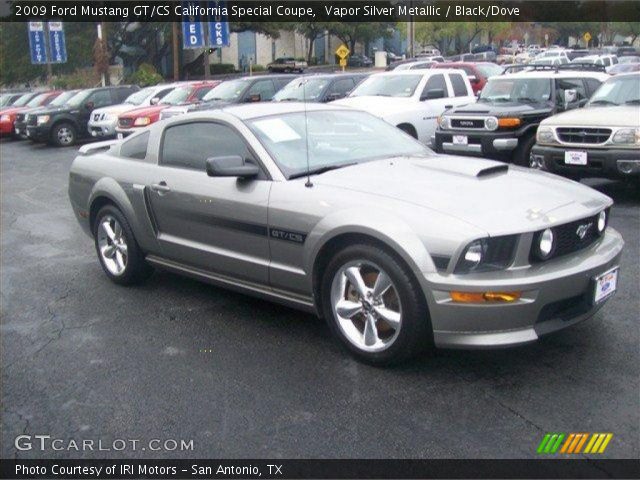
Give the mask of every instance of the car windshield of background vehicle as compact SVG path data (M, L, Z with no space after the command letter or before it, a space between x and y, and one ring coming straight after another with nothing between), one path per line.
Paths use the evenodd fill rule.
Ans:
M74 96L79 92L76 91L67 91L69 92L64 92L57 96L49 105L52 106L61 106L65 104Z
M476 67L482 74L484 76L487 78L494 76L501 75L502 71L502 68L496 64L477 64Z
M317 100L322 94L329 82L329 79L317 78L295 79L287 85L273 97L273 101Z
M134 93L129 96L125 99L124 103L134 105L139 105L143 103L149 96L153 94L155 88L151 87L148 87Z
M49 94L48 93L44 93L39 95L38 95L31 100L26 104L27 107L31 107L31 108L35 107L40 106L42 102L46 99Z
M193 87L187 86L189 87L180 87L173 90L166 95L159 103L167 105L176 105L181 104L186 102L189 96L193 90Z
M69 106L74 107L78 107L85 102L86 99L90 96L92 92L88 90L84 91L79 92L70 99L67 103Z
M18 107L26 105L28 101L32 98L32 93L27 93L29 94L25 94L17 100L11 105L14 107Z
M370 77L363 82L348 96L352 97L363 96L377 96L400 97L411 97L423 77L422 75L382 75Z
M247 80L234 80L230 81L225 81L211 90L203 97L203 101L211 101L222 100L227 101L234 100L240 97L245 89L247 88L248 82Z
M630 75L610 79L601 85L591 98L588 104L589 106L606 105L640 105L640 75Z
M307 157L305 153L308 147L308 168L310 172L326 169L332 169L381 158L412 155L429 156L433 154L431 150L393 126L367 113L354 111L314 111L305 113L301 112L275 116L263 117L249 121L248 125L268 151L279 167L288 178L300 176L307 172Z
M491 78L482 91L479 102L528 102L535 103L549 101L551 98L551 80L546 78L510 78L506 79L502 78Z

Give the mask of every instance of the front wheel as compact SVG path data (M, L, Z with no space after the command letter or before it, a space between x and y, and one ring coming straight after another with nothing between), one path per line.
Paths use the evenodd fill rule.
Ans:
M70 146L75 144L77 139L77 133L75 128L72 124L68 123L60 123L52 128L51 139L52 143L57 146L61 147L66 146Z
M527 166L531 167L530 158L531 153L532 149L536 142L536 138L534 134L522 139L515 151L513 159L514 164L521 166Z
M125 285L138 283L146 279L153 270L146 262L142 252L125 217L118 208L109 205L102 208L97 214L93 229L96 251L103 270L114 283Z
M322 282L322 305L324 314L334 335L358 358L368 363L382 365L401 362L415 355L425 348L431 345L432 333L424 295L409 271L400 261L383 249L373 245L362 244L351 246L338 253L328 264Z

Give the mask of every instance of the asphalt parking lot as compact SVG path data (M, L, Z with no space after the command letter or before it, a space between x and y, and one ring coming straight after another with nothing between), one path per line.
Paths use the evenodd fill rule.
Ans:
M614 436L604 456L611 459L640 457L640 351L639 347L640 201L637 194L614 183L590 182L616 200L610 224L621 232L626 242L618 293L595 318L533 344L516 349L492 351L441 351L396 368L380 369L362 365L343 352L319 318L167 273L156 273L143 287L125 288L112 284L100 269L91 240L80 231L67 200L67 173L77 148L55 149L23 142L0 143L1 177L1 267L2 457L197 458L533 458L546 432L612 432ZM193 439L193 451L60 451L16 450L13 439L20 434L46 435L67 440L100 439L109 447L114 439Z

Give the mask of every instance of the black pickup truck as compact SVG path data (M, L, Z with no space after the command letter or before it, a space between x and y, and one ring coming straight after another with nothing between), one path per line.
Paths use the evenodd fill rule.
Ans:
M37 114L29 115L27 122L27 137L33 141L50 143L56 146L67 146L74 145L80 138L91 138L87 126L91 113L94 109L121 103L132 93L140 88L136 86L126 85L122 86L102 87L82 90L62 105L51 108L45 108L38 110Z
M491 77L475 103L448 110L438 119L438 126L431 143L437 152L490 158L528 166L530 153L536 141L535 135L538 126L542 120L560 112L583 106L599 85L610 76L591 67L584 69L574 66L575 70L543 67L521 72Z

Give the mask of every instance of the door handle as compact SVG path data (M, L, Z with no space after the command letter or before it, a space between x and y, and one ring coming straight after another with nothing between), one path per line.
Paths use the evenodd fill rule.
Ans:
M162 194L167 193L171 191L171 188L167 185L165 181L161 181L161 182L154 184L151 185L151 190L159 194Z
M453 108L453 105L445 105L445 109L448 109L446 110Z

